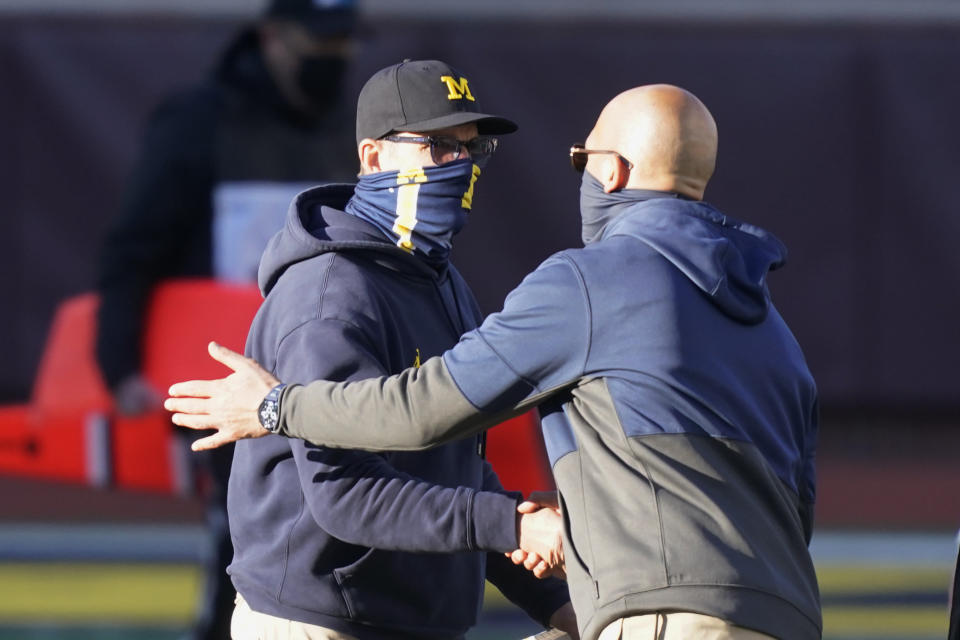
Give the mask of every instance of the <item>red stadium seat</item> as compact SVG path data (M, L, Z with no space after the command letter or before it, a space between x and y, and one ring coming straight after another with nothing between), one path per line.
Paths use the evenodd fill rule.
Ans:
M148 313L148 325L144 350L144 367L147 378L160 389L165 391L172 383L192 378L218 378L230 372L207 355L207 343L213 340L236 351L243 352L250 324L263 299L255 286L242 286L203 280L199 281L182 281L160 287L153 296Z
M241 286L206 280L169 282L156 290L149 305L143 357L144 375L162 393L174 382L196 378L219 378L230 372L207 355L207 342L214 340L236 351L243 351L249 326L263 298L255 286ZM186 468L175 460L182 454L171 434L174 429L165 410L156 414L134 418L116 418L113 422L113 475L116 486L133 488L176 491L184 489L189 480L179 476Z
M167 412L162 411L136 418L116 416L94 357L95 328L98 297L89 292L64 301L55 313L29 404L0 407L0 472L122 488L164 491L182 490L183 478L178 477L177 448ZM250 322L262 300L256 287L231 285L208 280L169 281L156 288L148 307L144 351L144 374L162 392L174 382L194 378L218 378L228 371L207 355L206 345L211 339L242 352ZM489 431L487 454L506 488L525 492L553 489L553 482L545 458L536 412L529 412Z
M97 297L90 293L68 299L56 312L38 371L29 405L0 408L0 440L10 444L0 449L0 469L26 475L82 482L88 480L88 448L110 408L111 402L93 358L93 339Z
M555 486L546 456L536 411L532 411L505 422L490 430L487 437L487 457L506 489L522 491L525 496L534 491L554 490Z
M117 417L95 361L94 348L97 296L89 292L66 300L57 310L49 333L29 405L0 407L0 472L95 484L109 483L117 487L169 491L174 489L172 426L165 411L137 418ZM235 349L242 349L249 325L261 300L257 288L227 285L208 280L171 281L158 286L149 303L144 349L145 376L162 391L175 381L193 377L220 377L225 371L206 354L206 344L211 338Z

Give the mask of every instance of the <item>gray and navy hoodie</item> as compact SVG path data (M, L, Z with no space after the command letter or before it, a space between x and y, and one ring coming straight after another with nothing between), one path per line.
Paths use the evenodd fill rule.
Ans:
M388 450L423 448L470 435L516 411L540 404L543 432L564 509L566 563L573 605L585 640L595 639L603 627L618 617L671 610L702 612L779 638L812 639L822 635L817 581L807 547L812 527L817 391L798 344L769 299L766 273L784 262L785 250L778 240L762 230L729 218L708 204L661 197L630 202L587 247L559 252L545 261L508 296L504 307L446 353L398 376L348 385L321 383L287 389L281 400L281 426L289 434L329 445Z
M542 624L570 597L560 581L540 582L505 558L503 552L516 549L516 495L505 492L482 454L482 433L427 451L378 454L320 447L277 435L238 443L227 497L235 555L228 571L237 590L255 611L339 630L362 639L459 638L477 620L486 577ZM265 299L251 327L245 352L290 382L358 380L400 372L452 347L462 333L475 327L481 315L466 284L451 265L439 271L391 244L376 228L341 210L352 193L353 185L333 185L304 191L292 204L284 229L272 239L262 258L259 279Z

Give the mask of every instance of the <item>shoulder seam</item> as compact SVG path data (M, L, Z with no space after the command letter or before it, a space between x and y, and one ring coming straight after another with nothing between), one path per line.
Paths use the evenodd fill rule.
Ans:
M476 337L480 339L487 348L515 375L517 379L523 382L539 392L541 390L539 385L519 373L507 359L498 351L490 343L485 337L482 332L478 330L474 330ZM454 378L454 382L463 397L467 399L472 406L474 404L464 393ZM446 364L444 361L444 366L446 369Z
M280 351L285 340L299 330L313 322L329 321L338 323L351 328L363 334L363 331L359 325L339 317L323 317L323 308L325 293L330 280L333 264L336 260L338 256L334 251L331 261L327 264L322 277L322 281L318 297L319 299L316 312L314 316L298 324L293 327L277 340L274 358L274 369L271 373L276 373L276 367L279 360Z
M337 260L340 254L333 252L332 256L324 271L319 294L319 301L316 318L318 319L322 317L324 298L330 279L334 264Z

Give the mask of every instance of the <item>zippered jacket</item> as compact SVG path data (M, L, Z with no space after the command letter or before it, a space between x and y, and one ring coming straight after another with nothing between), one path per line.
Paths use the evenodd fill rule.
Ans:
M656 197L628 205L588 247L563 251L547 259L508 296L504 307L444 354L398 376L342 386L322 382L287 388L281 400L281 428L290 435L333 446L388 450L422 448L464 437L532 405L540 405L544 437L561 498L565 524L565 558L573 604L584 639L594 639L609 622L628 615L675 610L707 614L778 637L800 639L821 637L821 617L817 582L808 549L815 492L814 457L818 417L816 387L796 340L771 302L765 275L785 261L784 245L764 230L736 221L706 203Z

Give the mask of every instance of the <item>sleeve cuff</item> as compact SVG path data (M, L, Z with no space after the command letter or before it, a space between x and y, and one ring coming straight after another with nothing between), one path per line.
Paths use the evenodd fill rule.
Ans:
M507 553L514 550L518 547L516 528L517 507L519 502L519 495L482 491L476 494L471 506L475 541L478 549Z

